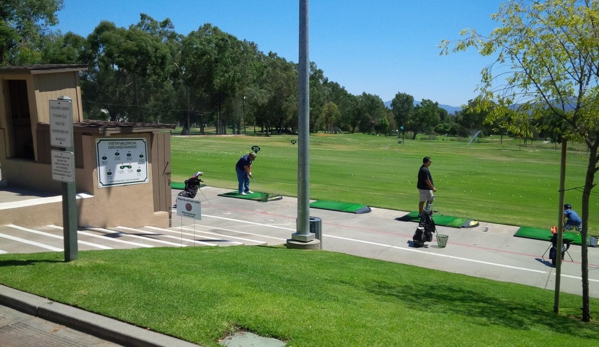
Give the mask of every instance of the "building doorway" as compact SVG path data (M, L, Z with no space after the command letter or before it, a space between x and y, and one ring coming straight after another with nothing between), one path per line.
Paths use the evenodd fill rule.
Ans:
M9 132L9 138L11 139L12 151L9 155L11 158L15 158L31 160L35 160L33 144L33 137L31 125L31 119L27 89L27 84L26 80L6 80L7 91L8 89L7 111L8 119L10 123Z

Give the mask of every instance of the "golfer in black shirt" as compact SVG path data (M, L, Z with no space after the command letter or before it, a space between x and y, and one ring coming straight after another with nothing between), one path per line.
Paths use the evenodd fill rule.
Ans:
M419 215L421 215L423 210L424 204L427 201L431 201L435 198L433 192L436 192L436 189L434 185L432 176L428 168L431 165L432 161L430 157L423 157L423 164L420 168L418 174L418 180L417 187L419 191Z

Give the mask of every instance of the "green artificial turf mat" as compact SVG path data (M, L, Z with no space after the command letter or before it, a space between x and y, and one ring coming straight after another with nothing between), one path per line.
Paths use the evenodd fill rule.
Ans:
M405 215L401 217L396 218L396 220L400 221L413 222L419 222L420 220L420 218L418 216L418 212L410 212L410 213Z
M449 225L456 220L456 217L451 216L447 216L438 214L433 214L433 219L436 225L443 226L451 226L453 225ZM458 225L454 226L455 227L460 227L463 222Z
M472 220L473 219L461 218L455 218L454 220L445 225L446 226L460 228L464 228L475 227L479 225L478 221Z
M235 198L265 202L269 201L282 199L282 196L278 194L274 194L261 192L254 192L250 194L244 195L239 194L237 191L233 191L217 195L219 196Z
M368 206L361 204L350 203L338 202L323 200L318 200L311 203L309 207L313 208L323 209L343 212L355 213L358 214L370 212L372 210Z
M466 218L460 218L451 216L447 216L439 214L434 214L433 219L436 225L443 226L453 227L457 228L478 226L478 223ZM401 221L415 222L419 222L418 212L413 211L408 214L395 219Z
M184 190L185 188L185 183L183 182L171 182L171 189L175 189ZM201 183L200 182L200 187L205 187L206 185L207 184Z
M539 228L527 227L520 227L514 236L534 239L546 241L550 241L553 235L550 229ZM565 232L563 237L564 241L569 241L577 245L581 245L582 241L581 234L577 232Z

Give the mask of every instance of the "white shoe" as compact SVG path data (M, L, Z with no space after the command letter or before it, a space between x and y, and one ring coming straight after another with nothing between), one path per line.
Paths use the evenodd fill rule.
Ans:
M240 194L240 195L244 195L244 196L248 194L244 192L243 192L241 193Z
M249 194L253 194L254 192L250 190L249 190L245 193Z

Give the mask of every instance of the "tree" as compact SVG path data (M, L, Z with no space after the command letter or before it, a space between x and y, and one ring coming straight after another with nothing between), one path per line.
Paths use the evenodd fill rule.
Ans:
M478 106L482 101L480 96L476 98L468 101L468 104L463 107L459 124L470 131L472 136L475 130L481 130L489 112L489 110Z
M256 110L256 119L259 125L266 129L266 133L268 136L271 125L275 125L280 129L291 128L292 130L297 128L298 120L297 106L298 84L298 73L297 66L283 58L272 52L268 52L270 53L264 58L259 75L259 84L261 89L258 94L258 98L254 99L254 106Z
M337 105L340 113L340 117L339 121L337 125L341 130L348 131L350 127L350 123L353 106L352 106L354 101L356 97L345 90L345 88L341 86L336 82L328 81L328 79L325 83L326 88L328 89L328 93L329 101Z
M413 131L413 139L416 139L416 134L430 131L435 125L439 123L438 103L427 99L422 99L421 104L416 106L412 115L408 120L406 129L412 131Z
M23 65L41 62L41 50L42 44L46 36L51 33L49 27L57 24L58 20L55 13L63 8L63 0L5 0L0 2L0 66L13 65Z
M324 107L322 115L322 122L326 131L330 133L334 133L341 116L341 114L336 104L332 102L327 102Z
M78 64L82 63L82 55L85 50L86 41L84 37L78 35L71 32L69 32L63 36L60 32L48 35L42 44L41 52L42 56L41 62L51 64Z
M395 121L397 127L402 127L406 127L408 119L409 119L413 116L414 108L414 99L411 95L403 93L397 93L392 101L391 106ZM401 130L398 128L398 133Z
M310 119L310 132L317 132L319 123L318 120L322 118L324 110L328 97L328 90L326 87L327 78L324 76L324 72L316 66L315 62L311 62L310 65L309 85Z
M505 116L505 109L517 108L518 112L512 113L510 123L517 123L539 118L551 114L555 119L565 138L582 140L589 150L588 163L582 198L582 240L586 241L588 236L588 221L591 190L595 187L595 174L598 170L599 126L599 38L599 0L549 0L545 1L511 0L506 2L492 18L501 23L487 38L472 30L463 31L464 38L455 44L453 51L462 51L470 47L477 48L482 55L496 55L495 64L486 67L482 72L482 82L479 89L485 100L495 101L499 106L494 108L489 117L494 120ZM589 296L588 258L588 244L582 241L582 320L588 322L591 318ZM498 88L493 66L505 64L509 68L503 87ZM450 41L442 41L442 53L449 53ZM556 121L547 123L552 127L556 127Z
M177 44L168 40L177 40L170 20L159 22L142 13L140 24L127 28L118 28L112 23L104 21L97 26L93 33L88 36L86 47L83 57L89 64L89 71L82 76L82 88L86 96L85 102L100 105L108 110L113 121L118 117L132 121L150 121L159 122L161 118L174 119L173 109L176 108L176 84L174 79L177 74L174 46L178 48Z
M389 130L390 125L388 119L387 120L387 115L385 112L375 126L375 130L377 134L383 134L387 135Z
M227 99L232 98L240 99L248 81L246 77L251 71L247 53L251 48L251 43L239 40L234 36L224 32L210 24L206 24L192 32L182 41L181 66L185 68L184 78L186 83L209 95L212 106L217 108L217 133L222 134L226 133L227 118L223 108L227 103ZM228 105L234 105L230 101Z
M359 98L358 106L354 115L354 120L358 127L360 132L369 134L378 130L377 127L384 117L386 108L381 98L377 95L369 94L364 92Z

